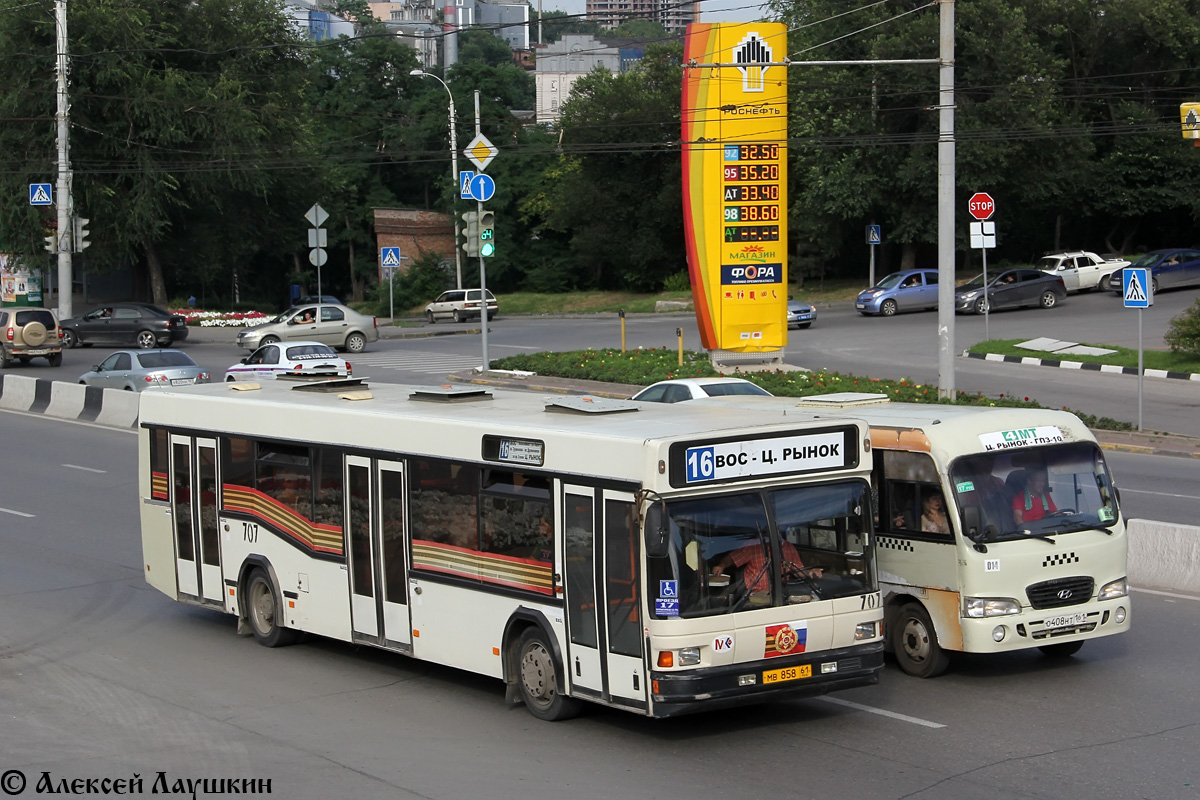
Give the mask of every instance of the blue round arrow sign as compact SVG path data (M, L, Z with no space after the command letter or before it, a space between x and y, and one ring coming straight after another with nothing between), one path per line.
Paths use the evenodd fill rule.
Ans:
M470 192L472 197L480 202L488 202L493 196L496 189L495 181L489 176L483 173L479 173L470 181Z

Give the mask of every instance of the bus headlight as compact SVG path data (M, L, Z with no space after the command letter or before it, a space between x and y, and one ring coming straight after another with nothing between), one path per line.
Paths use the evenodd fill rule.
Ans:
M983 618L1019 614L1021 609L1018 601L1008 598L996 598L964 597L963 616L971 618Z
M858 623L855 630L855 641L861 641L874 638L878 635L878 624L877 620L872 622Z
M1101 588L1097 600L1103 600L1113 599L1128 596L1128 586L1126 576L1120 579L1112 581L1106 584Z
M1003 641L1006 635L1006 627L1003 625L998 625L993 629L992 636L993 640L998 643Z
M679 662L680 666L696 665L700 663L700 651L699 647L684 647L679 650Z

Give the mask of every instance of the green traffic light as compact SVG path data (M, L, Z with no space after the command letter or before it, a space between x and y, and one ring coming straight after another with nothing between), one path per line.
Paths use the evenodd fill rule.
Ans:
M480 250L480 255L486 257L493 256L495 248L494 243L489 241L481 243Z

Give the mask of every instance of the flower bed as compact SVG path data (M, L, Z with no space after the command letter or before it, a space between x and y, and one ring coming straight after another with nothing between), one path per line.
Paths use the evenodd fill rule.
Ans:
M205 311L189 308L185 309L172 309L171 313L185 317L188 326L211 327L241 327L253 325L268 321L272 317L259 311L241 312L227 312Z

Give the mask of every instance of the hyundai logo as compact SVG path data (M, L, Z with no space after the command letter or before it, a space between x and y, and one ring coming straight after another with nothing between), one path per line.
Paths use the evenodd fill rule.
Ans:
M1061 600L1066 600L1070 598L1073 594L1072 590L1068 589L1064 589L1057 592L1057 597Z

